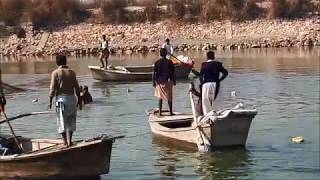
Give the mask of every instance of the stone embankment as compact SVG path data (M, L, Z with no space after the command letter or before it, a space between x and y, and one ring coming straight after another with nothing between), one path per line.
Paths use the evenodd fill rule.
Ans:
M312 18L293 20L268 20L264 19L251 21L241 22L217 21L204 24L176 24L170 21L165 21L153 24L149 23L122 25L116 25L94 24L84 23L76 25L72 25L49 32L40 32L36 33L31 31L32 27L28 26L25 28L27 32L25 38L19 38L15 35L11 35L5 43L2 42L0 46L0 56L32 56L51 55L64 52L70 55L78 55L97 54L99 51L99 44L102 34L106 34L109 38L111 50L114 53L126 54L139 53L145 53L157 51L167 37L171 39L177 51L200 50L215 50L234 49L282 47L320 46L320 17L314 17Z

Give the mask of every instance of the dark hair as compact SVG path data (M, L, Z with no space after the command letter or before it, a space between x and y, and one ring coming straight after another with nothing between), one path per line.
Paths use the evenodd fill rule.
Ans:
M59 66L68 64L67 63L67 59L65 55L57 55L56 58L56 64Z
M169 42L170 42L170 39L168 38L164 41Z
M167 53L167 50L165 48L161 48L160 51L160 56L162 57L166 57Z
M102 38L105 39L106 39L106 35L102 35Z
M207 54L207 58L209 59L213 59L211 60L215 59L215 53L212 51L208 51Z
M84 86L84 88L83 89L88 91L88 86Z

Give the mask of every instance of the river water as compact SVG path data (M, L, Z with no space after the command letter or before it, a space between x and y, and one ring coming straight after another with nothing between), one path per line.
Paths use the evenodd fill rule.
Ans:
M258 109L258 114L252 124L245 149L232 149L220 150L204 154L193 151L188 151L166 144L162 144L152 137L144 110L158 106L153 94L153 89L150 82L108 83L94 81L86 65L100 65L96 57L71 58L69 64L78 74L80 83L88 86L94 98L94 103L86 106L78 113L76 139L89 138L102 134L115 135L125 135L126 137L116 141L113 148L110 173L101 177L104 179L271 179L316 179L320 178L319 151L319 79L320 73L319 66L320 48L316 49L269 49L217 52L217 58L224 63L230 74L223 84L221 108L231 107L242 101L247 107ZM32 59L18 59L14 62L10 62L6 59L2 59L2 69L4 82L27 89L27 91L8 94L7 114L11 116L26 112L47 110L48 98L49 73L56 67L52 58ZM57 138L55 115L29 117L14 121L13 126L18 135L39 138ZM190 104L187 97L188 81L182 81L176 85L174 107L176 111L190 112ZM112 56L111 64L120 65L130 65L151 64L158 56L154 54L146 56ZM198 68L206 55L199 52L190 52L189 55L195 57ZM303 144L292 144L291 137L302 136L306 139ZM6 126L2 124L1 133L8 133ZM237 96L231 97L231 91L236 91Z

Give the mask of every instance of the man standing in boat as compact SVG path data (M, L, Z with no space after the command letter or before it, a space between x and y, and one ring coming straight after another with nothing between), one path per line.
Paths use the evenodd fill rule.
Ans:
M108 59L110 54L109 49L109 43L106 37L106 35L103 35L102 37L101 48L101 52L100 61L102 65L101 68L107 68L108 64Z
M78 105L80 110L82 109L79 84L76 77L76 73L72 70L68 68L66 56L58 55L56 58L56 64L60 67L53 71L51 77L51 81L49 95L50 99L49 108L50 110L52 107L52 101L55 96L56 101L57 123L58 133L61 134L65 145L70 146L72 145L72 137L73 133L76 129L76 121L77 107Z
M216 98L219 92L220 82L224 80L228 75L228 71L224 68L222 63L215 60L215 55L213 51L209 51L208 53L207 51L207 62L202 63L200 74L200 81L202 88L202 103L203 113L206 114L212 110L214 110L213 106L213 102ZM220 74L222 74L221 78Z
M174 65L172 61L166 59L167 54L167 50L163 48L160 49L160 54L161 58L157 61L156 61L154 65L153 78L153 87L155 87L155 95L158 99L159 113L160 117L162 114L162 109L163 99L167 100L169 105L170 115L173 115L172 105L173 93L173 88L176 84L175 74L174 69Z
M174 49L172 44L171 43L169 38L168 37L165 41L165 42L162 46L162 48L166 49L167 53L167 58L170 59L174 52Z

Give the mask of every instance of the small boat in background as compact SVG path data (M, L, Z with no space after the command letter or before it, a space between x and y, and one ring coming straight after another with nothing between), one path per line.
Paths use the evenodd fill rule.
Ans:
M75 141L71 147L66 147L61 140L47 139L34 139L19 137L18 138L23 150L23 153L16 153L18 150L13 137L0 135L0 144L5 145L4 147L0 148L0 177L13 178L19 177L20 178L31 178L54 177L64 177L68 178L73 177L92 177L108 173L109 171L112 146L115 138L110 138L106 136L103 136L88 140Z
M114 66L116 67L109 66L109 68L105 69L98 66L88 66L88 67L91 71L93 78L97 80L106 81L143 81L152 80L153 70L153 66L151 65L149 66ZM191 66L186 65L182 64L177 64L179 65L175 65L175 74L177 79L188 79L190 73L193 67Z
M245 146L247 138L251 123L253 119L257 113L257 110L253 109L252 110L246 109L229 109L231 110L226 110L213 115L204 116L196 123L194 122L194 118L192 114L181 113L175 112L175 116L169 116L169 112L164 112L162 117L158 117L158 110L153 110L149 112L149 123L151 130L155 137L159 138L163 141L169 141L174 144L175 143L180 145L183 144L187 146L196 148L199 141L199 135L196 128L199 128L204 142L210 143L210 150L218 147Z
M88 67L91 71L93 78L97 80L104 81L145 81L152 80L153 70L153 65L147 65L145 66L108 66L108 68L101 68L98 66L88 66ZM194 60L186 56L181 55L176 57L172 56L170 59L173 63L175 66L175 77L178 79L188 79L190 72L195 72L197 71L193 69L194 64Z

